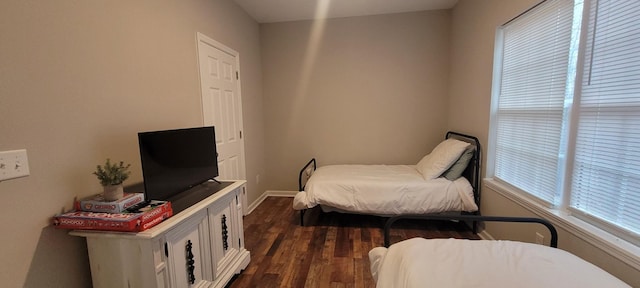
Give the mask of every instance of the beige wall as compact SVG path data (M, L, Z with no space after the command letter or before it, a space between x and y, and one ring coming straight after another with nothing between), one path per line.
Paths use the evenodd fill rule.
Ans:
M317 157L318 165L354 163L415 164L444 137L446 122L450 14L448 10L334 19L323 22L300 21L261 25L261 36L265 106L267 161L270 173L269 189L296 191L298 170L312 157Z
M486 148L488 136L495 31L497 27L539 2L538 0L519 0L515 1L493 0L460 0L452 11L451 56L451 72L449 86L449 99L448 124L450 129L464 131L478 136ZM640 287L640 272L565 230L559 229L559 247L575 254L599 266L635 287ZM483 215L509 215L538 216L483 185L481 207ZM543 229L503 224L487 223L486 231L497 239L509 239L533 242L536 237L532 230Z
M258 25L230 0L145 1L54 1L12 0L0 2L0 150L28 149L31 176L0 183L0 224L5 229L0 244L0 283L7 287L90 287L88 260L84 241L48 226L52 215L70 208L73 198L99 192L100 187L90 171L107 157L133 163L132 182L142 180L136 138L138 131L202 125L195 47L195 32L201 32L240 52L249 204L265 190L295 190L297 171L310 157L317 157L320 165L336 163L415 163L441 139L447 128L477 135L486 148L495 27L535 4L538 0L461 0L452 11L434 11L327 20L324 26L307 21ZM594 262L634 286L640 287L638 272L565 231L560 231L561 247ZM528 211L484 186L482 208L486 215L530 215ZM498 238L532 239L527 233L500 225L487 225L488 232Z
M137 131L186 127L202 125L199 82L196 48L196 32L202 32L240 53L248 180L255 179L255 174L264 173L264 148L259 25L231 0L145 1L50 1L10 0L0 2L0 151L27 148L32 176L0 183L0 226L3 230L0 245L0 282L2 287L91 287L86 246L83 239L67 236L66 231L52 229L49 225L52 215L70 209L74 198L100 192L99 183L90 172L107 157L132 163L133 173L128 183L142 180L137 141ZM265 188L251 180L248 184L249 201L254 201Z

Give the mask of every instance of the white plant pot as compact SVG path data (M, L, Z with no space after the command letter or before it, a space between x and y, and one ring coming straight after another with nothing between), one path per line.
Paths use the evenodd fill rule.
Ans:
M105 201L115 201L123 197L123 185L121 184L119 185L110 185L104 186L103 197Z

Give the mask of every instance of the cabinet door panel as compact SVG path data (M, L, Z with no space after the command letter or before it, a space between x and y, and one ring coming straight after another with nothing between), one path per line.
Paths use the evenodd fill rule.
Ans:
M212 281L209 247L208 228L206 214L204 211L185 221L181 227L174 229L167 233L166 238L168 257L168 261L171 278L171 287L199 287Z
M164 245L164 241L161 241L161 239L155 239L153 242L152 256L153 255L156 278L157 288L166 288L170 287L169 284L169 273L167 270L166 258L164 254L165 252Z
M219 276L223 269L234 255L238 253L239 249L239 243L238 232L236 227L237 217L237 211L236 207L235 196L231 196L228 201L222 202L226 205L217 205L210 207L209 212L211 221L212 237L213 261L215 268L215 277Z

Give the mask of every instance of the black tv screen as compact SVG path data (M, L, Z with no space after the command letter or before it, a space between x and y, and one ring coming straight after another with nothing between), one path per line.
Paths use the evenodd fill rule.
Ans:
M146 200L167 200L172 197L188 190L193 187L213 179L218 176L217 156L214 127L203 127L145 132L138 133L139 146L143 173L145 196Z

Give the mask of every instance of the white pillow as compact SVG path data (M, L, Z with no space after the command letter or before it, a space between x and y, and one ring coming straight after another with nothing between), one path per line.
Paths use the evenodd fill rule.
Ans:
M466 142L451 138L445 140L436 146L432 151L432 152L424 157L417 163L416 168L423 176L425 180L431 180L440 176L449 168L453 165L470 144Z

